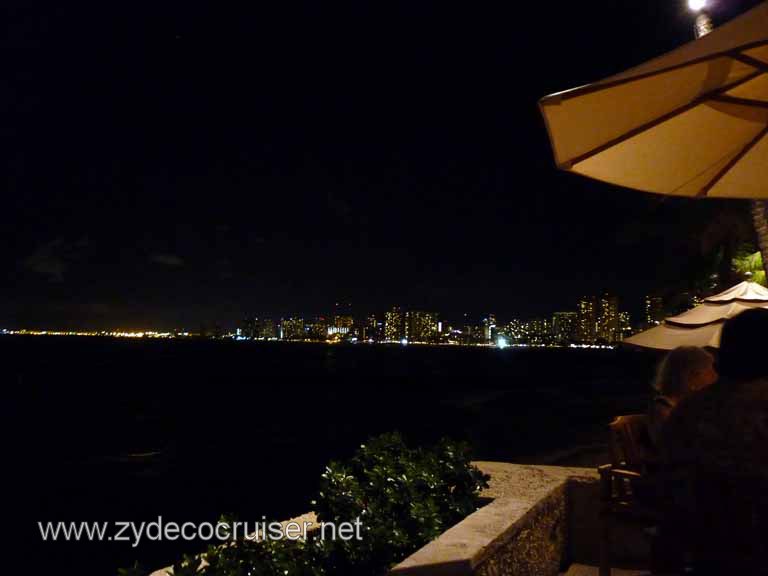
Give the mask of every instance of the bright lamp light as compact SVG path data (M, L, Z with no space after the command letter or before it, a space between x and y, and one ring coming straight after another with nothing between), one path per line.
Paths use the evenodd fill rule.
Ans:
M697 12L702 10L706 8L708 3L707 0L688 0L688 5L690 10Z

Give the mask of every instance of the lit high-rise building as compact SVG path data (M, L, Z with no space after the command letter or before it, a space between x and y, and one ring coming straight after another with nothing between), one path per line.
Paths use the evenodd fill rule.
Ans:
M664 318L664 309L663 300L660 296L648 295L645 299L645 323L648 327L661 324Z
M483 339L487 342L492 342L494 334L494 330L496 327L496 319L495 314L490 313L482 321Z
M596 341L597 335L597 311L598 303L596 297L582 297L578 305L578 322L577 337L580 342L587 344L592 344Z
M438 341L438 316L436 313L420 311L408 311L406 314L405 329L405 337L408 341L415 342L434 342Z
M473 324L464 324L459 331L460 333L459 342L465 345L476 344L480 342L482 335L480 329L476 326L471 325Z
M328 334L339 334L346 335L352 331L354 324L354 320L352 316L342 315L335 315L332 325L328 329Z
M267 340L273 339L277 338L277 324L274 319L266 317L259 319L257 326L257 333L259 338Z
M612 344L616 342L620 339L620 330L618 304L618 298L607 294L600 297L597 321L597 340L607 344Z
M557 312L553 314L552 327L552 335L555 342L559 344L567 344L577 340L578 326L578 314L575 312Z
M503 334L509 338L512 343L522 343L524 336L524 324L521 320L517 319L513 319L505 325L503 329Z
M370 340L379 341L383 339L383 323L378 320L375 315L371 315L366 318L363 330L363 339Z
M257 318L245 318L242 326L241 333L243 337L250 338L256 338L256 326Z
M304 327L304 331L307 338L311 340L324 341L326 340L329 334L329 324L327 318L323 317L317 317L306 323Z
M277 327L275 322L273 319L265 317L254 317L246 319L242 331L242 335L248 338L267 340L270 339L275 339L277 336Z
M628 312L619 312L620 336L620 341L632 334L631 318Z
M549 323L546 319L536 318L527 322L525 328L526 337L528 345L539 346L544 345L549 343L551 333Z
M405 339L405 318L402 310L398 307L394 307L393 309L385 313L384 334L385 341L394 342L398 342Z
M303 318L295 317L282 319L280 327L280 338L284 340L303 340L305 337L305 327Z

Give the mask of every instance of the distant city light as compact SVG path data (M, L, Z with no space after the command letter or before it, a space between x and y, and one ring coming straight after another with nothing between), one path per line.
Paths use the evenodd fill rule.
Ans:
M123 331L101 331L97 332L12 329L0 329L0 335L49 336L105 337L139 339L174 338L201 337L208 339L233 339L237 341L281 341L276 337L267 337L255 338L241 335L237 336L234 332L230 334L217 336L208 336L200 333L139 331L135 332ZM385 344L399 343L404 346L418 345L422 344L446 346L495 346L500 349L515 348L559 348L582 349L616 349L616 344L575 343L555 342L516 342L508 336L497 335L493 342L480 342L464 343L456 341L434 342L427 342L413 341L406 338L399 340L381 340ZM357 337L352 337L347 341L351 343L365 342L375 345L378 341L373 338L362 340ZM332 340L324 340L325 344L333 345L342 343L341 339L336 338ZM284 342L305 342L305 340L284 340Z
M118 331L102 331L98 332L78 331L33 330L19 329L21 330L8 330L6 329L1 331L2 334L11 335L50 336L81 336L79 337L92 336L110 337L121 338L172 338L186 334L176 334L169 332L141 331L140 332Z

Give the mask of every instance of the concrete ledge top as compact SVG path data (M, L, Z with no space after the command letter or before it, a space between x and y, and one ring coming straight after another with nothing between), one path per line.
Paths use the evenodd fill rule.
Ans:
M537 465L525 465L500 462L476 461L472 463L485 473L490 474L489 488L484 491L482 496L495 499L511 497L516 498L528 498L535 493L548 492L553 486L572 478L598 479L599 475L595 469L589 468ZM539 496L531 496L535 501Z
M471 574L473 569L484 557L498 539L522 524L525 517L551 493L563 487L571 479L595 480L599 475L592 469L549 466L521 465L505 463L480 461L475 463L482 471L491 475L490 487L484 491L483 496L493 498L493 502L475 512L393 568L389 574L400 576L427 573L439 565L441 574Z

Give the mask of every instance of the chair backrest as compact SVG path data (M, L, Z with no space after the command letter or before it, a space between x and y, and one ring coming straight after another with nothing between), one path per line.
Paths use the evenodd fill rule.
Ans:
M616 467L624 468L644 473L651 456L651 445L648 429L648 418L646 414L630 414L616 417L610 425L611 435L611 442L612 464Z

